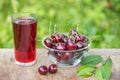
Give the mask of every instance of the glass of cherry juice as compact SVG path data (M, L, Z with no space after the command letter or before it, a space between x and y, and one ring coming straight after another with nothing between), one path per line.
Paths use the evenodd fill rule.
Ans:
M15 63L18 65L25 66L29 66L34 64L36 60L36 37L37 21L37 16L35 14L24 12L26 13L14 13L12 16L13 31L14 39L15 56Z

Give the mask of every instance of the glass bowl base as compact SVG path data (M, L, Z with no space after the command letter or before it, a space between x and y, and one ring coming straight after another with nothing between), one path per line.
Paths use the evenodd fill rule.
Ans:
M82 56L78 59L77 59L74 61L70 63L69 62L67 63L62 62L58 62L55 58L49 55L49 56L53 63L57 64L59 67L67 67L65 68L70 67L74 67L78 65L80 63L83 56Z

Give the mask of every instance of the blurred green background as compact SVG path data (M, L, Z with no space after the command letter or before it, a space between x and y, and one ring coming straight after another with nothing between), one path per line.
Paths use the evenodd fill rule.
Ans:
M93 41L93 42L91 46L94 48L120 48L120 0L0 0L0 27L1 25L0 32L0 48L12 48L13 46L13 37L11 19L11 14L17 12L32 12L37 14L38 16L38 24L37 39L40 41L37 41L37 47L41 48L42 46L41 41L43 38L45 36L49 34L48 28L50 24L51 21L52 25L52 28L56 23L56 28L58 32L66 32L75 27L76 24L80 24L79 25L78 29L79 33L86 35L90 37L93 36L95 36L100 37Z

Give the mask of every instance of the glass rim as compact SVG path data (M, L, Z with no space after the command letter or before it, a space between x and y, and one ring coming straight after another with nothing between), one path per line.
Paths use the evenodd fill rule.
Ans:
M37 14L30 12L15 12L17 13L13 13L12 12L11 17L13 20L15 15L18 16L16 15L27 14L32 14L33 16L32 17L37 20L38 18ZM25 17L24 15L23 17ZM30 15L29 17L31 17Z

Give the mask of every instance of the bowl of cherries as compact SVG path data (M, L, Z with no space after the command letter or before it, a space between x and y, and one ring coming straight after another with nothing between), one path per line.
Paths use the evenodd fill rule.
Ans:
M90 44L90 42L89 38L83 35L79 34L77 30L76 29L72 29L68 34L58 33L54 33L49 36L45 37L42 42L43 46L47 49L47 53L50 58L53 62L59 66L64 67L71 67L75 66L80 63L80 60L81 62L83 56L87 53L88 53L89 48Z

